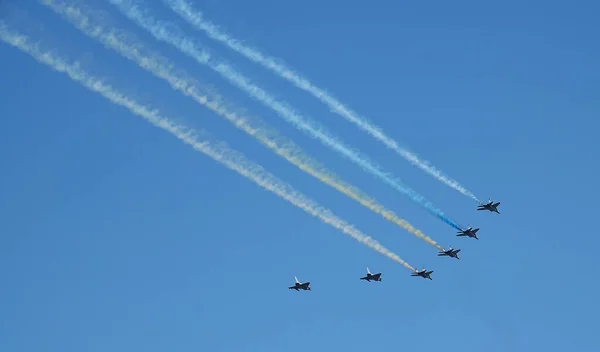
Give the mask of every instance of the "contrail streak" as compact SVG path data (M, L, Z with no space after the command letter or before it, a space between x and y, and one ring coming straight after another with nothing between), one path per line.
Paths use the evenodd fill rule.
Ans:
M324 127L300 115L291 108L284 104L279 102L258 86L250 83L248 79L224 63L217 63L212 60L209 53L198 48L194 42L183 35L178 27L171 23L167 23L155 20L151 16L143 14L141 10L127 0L107 0L120 9L123 14L143 28L150 32L157 39L169 43L195 59L198 63L209 66L239 88L247 92L251 96L277 112L284 119L299 129L350 159L364 170L371 173L398 191L406 195L424 207L434 215L456 229L461 230L460 226L422 196L382 171L365 157L346 146L326 131Z
M436 168L427 161L422 160L415 154L402 147L394 140L386 135L381 128L343 104L326 91L314 85L307 79L294 71L279 60L268 56L256 49L247 46L220 30L218 26L203 18L202 13L196 10L186 0L163 0L170 8L197 29L203 31L210 37L224 44L238 53L272 71L292 83L297 87L309 93L325 104L333 111L365 131L411 163L457 191L481 203L477 197L463 186Z
M0 21L0 38L7 43L30 55L39 62L47 65L59 72L67 74L71 79L79 83L90 90L103 96L114 104L127 108L132 113L143 118L155 126L167 131L196 150L203 153L262 187L272 192L315 217L339 230L402 265L412 271L416 270L397 255L357 229L336 216L329 210L317 204L268 172L258 165L246 159L242 154L231 149L224 143L213 145L207 141L200 141L197 136L197 132L184 126L175 123L170 119L162 115L155 109L139 104L131 98L124 95L105 83L82 70L77 63L72 64L50 52L43 52L25 36L9 31L4 23Z
M294 165L351 198L376 213L437 248L443 250L435 241L403 219L355 187L342 181L337 175L321 166L317 161L313 160L291 141L278 137L277 132L265 126L254 126L245 118L239 117L234 113L229 111L217 102L219 98L210 100L205 94L200 93L198 88L191 79L174 73L173 66L168 60L157 53L149 53L140 42L114 28L107 30L94 22L73 5L59 5L50 0L39 0L65 18L86 35L101 42L108 48L113 50L134 62L154 75L165 80L175 89L186 95L230 122Z

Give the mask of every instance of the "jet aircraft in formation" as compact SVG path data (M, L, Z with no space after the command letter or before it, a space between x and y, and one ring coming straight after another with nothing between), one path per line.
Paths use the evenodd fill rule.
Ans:
M360 280L365 280L369 282L372 280L375 281L382 281L381 277L382 273L372 274L367 266L367 274L365 277L361 277Z
M501 203L499 202L495 203L494 204L492 200L489 200L489 202L485 204L481 203L480 207L479 205L477 209L478 210L487 210L491 212L495 212L499 214L501 213L497 210L497 208Z
M424 268L420 271L416 271L411 274L411 276L419 276L423 278L427 278L431 280L432 280L431 276L430 276L433 272L434 271L429 271Z
M500 204L500 202L493 203L490 199L489 202L485 204L481 203L476 210L486 210L500 214L497 208ZM438 253L438 256L447 256L453 258L459 259L458 254L462 249L455 249L450 245L447 250L443 250ZM480 229L478 228L474 229L469 226L466 230L462 230L458 232L457 236L465 236L477 239L478 241L477 233ZM432 280L431 275L434 271L423 268L421 271L415 270L410 276L420 277ZM296 282L294 286L290 286L289 289L293 289L297 291L302 290L311 290L310 282L301 283L295 276ZM360 278L360 280L371 281L382 281L381 277L382 273L372 274L367 266L367 275Z
M460 259L457 254L458 253L462 250L460 249L453 249L451 245L450 245L448 250L444 250L440 252L439 252L438 256L448 256L452 258Z
M310 282L301 283L297 278L296 276L295 278L295 285L293 286L288 287L289 289L293 289L297 291L301 290L299 289L306 290L311 290L310 283Z
M475 229L474 229L471 227L467 228L469 229L463 230L458 232L457 236L466 236L477 239L478 241L478 238L476 234L479 230L479 228Z

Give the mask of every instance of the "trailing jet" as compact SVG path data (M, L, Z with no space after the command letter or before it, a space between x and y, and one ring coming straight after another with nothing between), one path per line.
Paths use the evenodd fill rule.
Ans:
M477 209L478 210L487 210L491 212L495 212L499 214L500 214L497 208L501 203L499 202L495 203L494 204L492 200L488 200L490 201L486 204L481 203L480 207L479 205Z
M469 229L463 230L458 232L457 236L466 236L477 239L478 241L478 238L476 234L480 229L479 228L475 229L472 229L472 227L467 228Z
M301 290L299 289L306 290L311 290L310 283L310 282L301 283L295 276L295 281L296 281L294 286L290 286L289 289L294 289L297 291Z
M424 268L420 271L416 271L416 270L410 275L413 276L418 276L432 280L433 279L429 276L434 272L432 271L428 271Z
M367 268L367 274L365 277L361 277L360 280L365 280L370 282L371 280L376 281L382 281L381 277L381 273L373 274L370 271L368 267Z
M439 252L438 256L448 256L452 258L460 259L457 254L458 253L462 250L460 249L453 249L451 245L450 246L448 250L444 250L440 252Z

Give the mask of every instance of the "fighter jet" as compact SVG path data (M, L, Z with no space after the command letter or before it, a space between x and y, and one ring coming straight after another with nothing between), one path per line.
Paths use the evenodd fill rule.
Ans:
M458 232L457 236L466 236L477 239L478 241L478 238L476 234L479 230L479 228L475 229L472 229L472 227L467 228L469 229L463 230Z
M448 250L444 250L440 252L439 252L438 256L448 256L452 258L460 259L457 254L458 253L462 250L460 249L453 249L451 245L450 245Z
M297 291L301 290L299 289L306 290L311 290L310 283L310 282L301 283L297 278L298 277L295 277L295 281L296 281L294 286L290 286L289 289L294 289Z
M428 278L431 280L433 279L429 276L434 272L432 271L428 271L424 268L420 271L416 271L416 270L410 275L413 276L420 276L424 278Z
M373 274L370 271L368 267L367 268L367 274L365 277L361 277L360 280L365 280L369 282L372 280L375 281L382 281L381 277L381 273Z
M495 212L499 214L500 214L497 208L501 203L499 202L495 203L494 204L492 200L489 200L487 204L480 203L482 204L479 206L478 206L477 210L487 210L491 212Z

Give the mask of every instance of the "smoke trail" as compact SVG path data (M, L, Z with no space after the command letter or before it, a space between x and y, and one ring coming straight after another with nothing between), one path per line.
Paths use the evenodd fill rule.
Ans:
M155 20L150 16L142 14L138 7L133 5L127 0L107 0L120 9L122 13L140 26L148 31L157 39L168 43L194 58L197 62L208 66L223 76L239 88L247 92L251 96L277 112L281 117L301 130L342 154L358 165L364 170L373 174L398 191L406 195L424 207L434 215L456 229L461 230L459 225L434 206L421 195L404 185L398 180L392 178L368 160L367 156L361 156L328 133L324 127L298 114L291 108L279 102L259 87L250 83L248 79L224 63L217 63L212 60L210 54L198 48L194 42L183 36L178 27L171 23L167 23Z
M169 119L163 116L156 110L139 104L135 101L119 92L109 85L83 71L76 63L71 65L64 60L50 52L42 52L36 45L29 43L29 39L25 36L10 32L4 23L0 21L0 38L7 43L34 57L37 61L46 64L56 71L67 74L70 78L92 91L98 93L113 103L124 107L134 114L143 118L157 127L167 131L185 143L254 182L263 188L272 192L308 213L348 235L402 265L412 271L416 270L397 255L384 247L376 241L336 216L330 211L324 208L295 190L290 186L269 173L260 166L249 161L242 154L231 149L223 143L212 145L207 141L199 141L195 131L184 126L176 124Z
M353 199L369 209L437 248L443 250L435 241L403 219L358 189L340 180L338 176L321 166L318 162L313 160L291 141L279 137L276 132L265 126L253 126L246 120L229 111L217 102L219 98L210 100L206 95L202 94L191 79L173 73L172 65L167 59L156 53L147 53L142 44L118 30L113 28L108 30L93 22L74 5L59 5L50 0L40 0L46 5L65 18L86 35L103 43L107 48L112 49L134 62L154 75L167 81L174 88L227 120L297 167Z
M247 46L223 32L215 25L204 19L201 12L195 10L192 5L184 0L163 0L169 7L196 28L204 32L210 37L220 42L254 62L276 73L281 77L289 81L299 88L309 93L325 104L333 111L359 127L381 142L414 165L420 168L435 178L461 193L481 203L475 195L457 182L437 169L427 161L422 160L415 154L399 146L397 142L385 134L380 127L371 122L366 118L361 116L343 104L326 91L314 85L306 78L295 72L280 61L265 55L258 50Z

